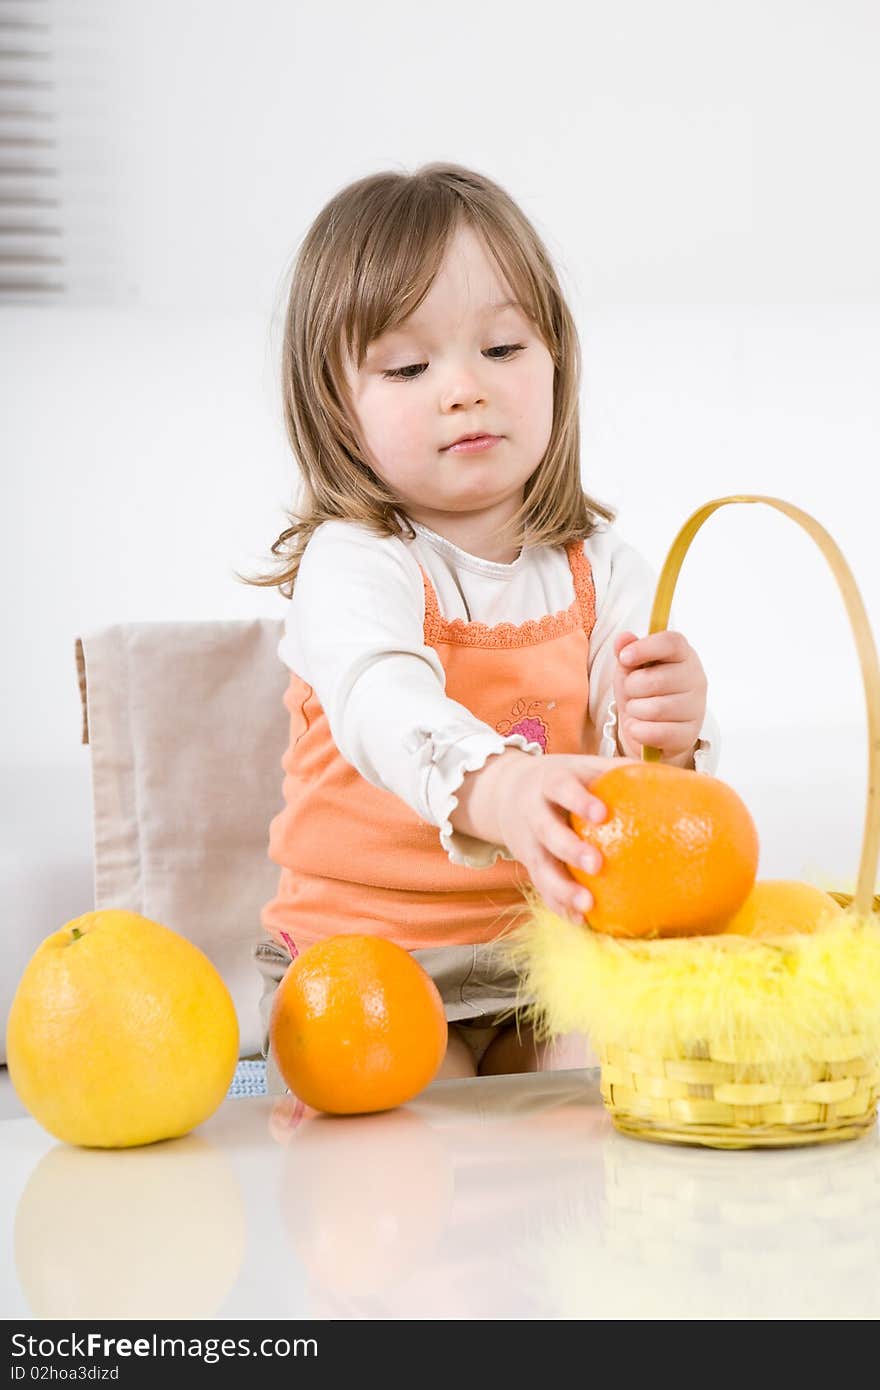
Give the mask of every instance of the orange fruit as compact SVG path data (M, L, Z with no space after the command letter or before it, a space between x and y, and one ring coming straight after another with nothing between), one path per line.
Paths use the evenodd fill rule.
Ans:
M606 821L596 824L570 814L570 822L578 835L599 849L605 861L597 876L569 864L571 875L591 890L595 904L584 917L594 931L621 937L643 937L718 933L746 899L755 881L759 852L758 835L750 813L736 791L717 778L660 763L628 763L601 775L589 789L609 809Z
M823 920L843 915L843 908L828 893L808 883L788 880L762 880L755 883L752 890L739 910L723 927L724 932L761 938L781 933L802 932L813 932Z
M82 915L45 939L33 954L17 986L7 1022L7 1062L12 1083L25 1108L49 1133L71 1144L104 1148L126 1148L181 1136L208 1118L225 1098L238 1061L239 1033L235 1007L224 980L206 955L182 935L136 913L106 908Z
M270 1041L280 1072L292 1092L311 1108L334 1114L353 1114L393 1109L415 1096L435 1078L445 1055L448 1031L443 1004L434 981L407 950L381 937L343 934L314 943L292 962L276 991L270 1018Z

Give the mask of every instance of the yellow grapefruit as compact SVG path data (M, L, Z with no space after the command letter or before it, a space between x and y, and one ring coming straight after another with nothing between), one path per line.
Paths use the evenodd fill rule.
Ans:
M239 1032L234 1004L222 977L207 956L183 936L137 913L108 909L84 914L45 939L32 956L18 984L9 1015L6 1042L8 1069L14 1088L28 1111L50 1134L71 1144L123 1149L183 1135L207 1119L225 1098L238 1060Z
M788 880L757 880L739 911L724 924L724 932L761 938L782 933L801 932L812 932L825 920L842 915L843 909L828 893L808 883Z

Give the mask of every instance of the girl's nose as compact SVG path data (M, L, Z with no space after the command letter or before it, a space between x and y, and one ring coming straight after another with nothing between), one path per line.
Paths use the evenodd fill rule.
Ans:
M443 401L443 409L450 410L457 408L466 409L478 404L484 404L486 398L483 386L475 380L467 380L463 377L459 377L454 384L445 391Z

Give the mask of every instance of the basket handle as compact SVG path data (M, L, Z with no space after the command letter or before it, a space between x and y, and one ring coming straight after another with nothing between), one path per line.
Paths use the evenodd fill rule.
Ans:
M736 495L711 501L694 512L681 529L670 547L659 578L649 625L650 635L667 627L675 587L683 561L693 539L706 520L722 506L743 503L764 503L782 512L800 524L817 543L833 571L847 609L860 660L867 707L869 751L867 804L860 867L855 898L840 894L833 895L844 905L853 904L855 912L868 915L875 905L874 887L880 850L880 665L866 610L853 575L841 551L829 533L809 514L784 500L757 495ZM644 747L642 756L644 761L659 761L662 755L659 749Z

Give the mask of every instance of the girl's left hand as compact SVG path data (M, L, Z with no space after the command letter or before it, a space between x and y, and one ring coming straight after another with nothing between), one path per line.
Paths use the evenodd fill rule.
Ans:
M633 632L621 632L615 639L614 650L617 658L613 686L618 713L618 735L621 748L628 757L639 758L644 746L658 748L665 759L691 759L705 718L708 682L699 658L681 633L664 630L639 639Z

